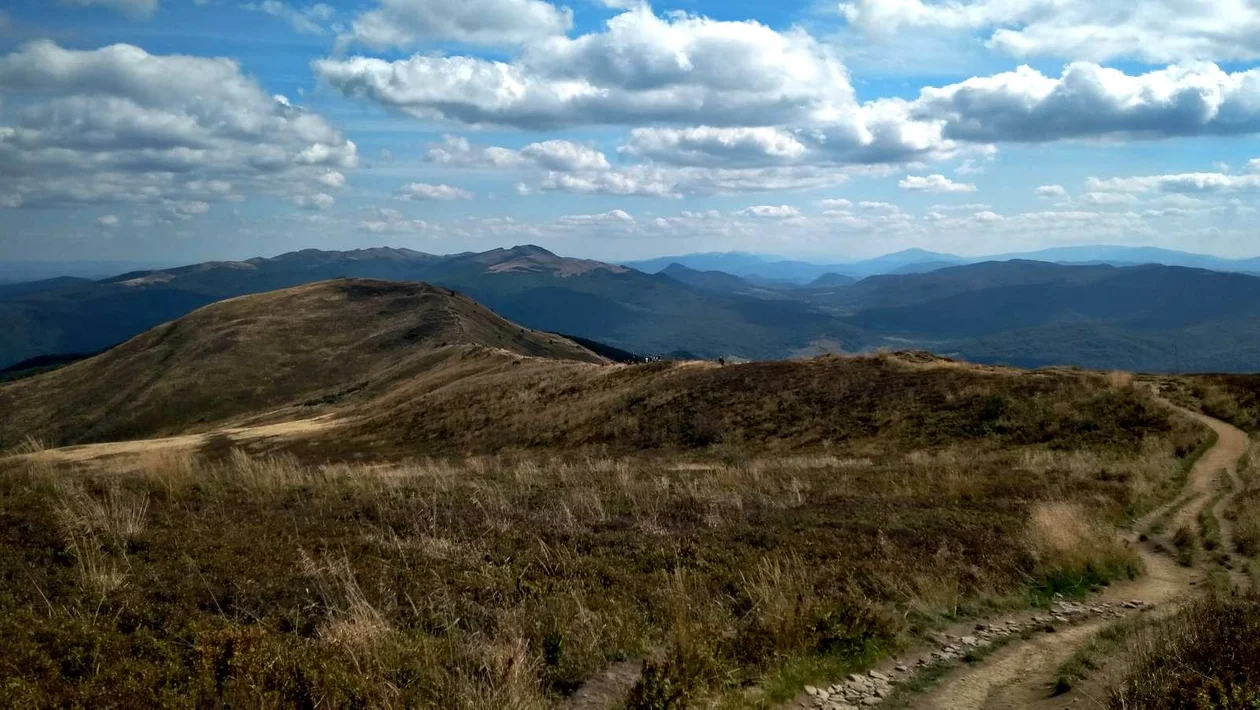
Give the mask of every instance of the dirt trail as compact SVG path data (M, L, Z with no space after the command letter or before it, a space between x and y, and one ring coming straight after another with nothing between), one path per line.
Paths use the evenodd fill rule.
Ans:
M1006 647L986 661L949 679L931 693L918 699L911 707L939 710L957 710L983 708L1067 707L1079 700L1096 707L1097 699L1065 696L1049 697L1058 666L1112 621L1096 620L1055 633L1044 635ZM1228 424L1198 413L1173 407L1216 431L1219 440L1191 469L1185 491L1196 496L1173 515L1170 532L1184 525L1198 536L1198 516L1226 480L1236 482L1234 466L1249 444L1246 434ZM1203 578L1202 571L1180 567L1149 543L1137 546L1149 573L1141 579L1109 588L1102 596L1143 601L1156 614L1172 613L1179 601L1190 597ZM1138 522L1137 530L1143 529L1166 508ZM1222 517L1221 522L1225 548L1229 548L1229 535ZM1218 513L1228 501L1228 493L1215 508ZM1245 583L1245 578L1232 575L1236 584Z
M1249 565L1248 561L1236 553L1234 545L1234 525L1224 514L1234 498L1244 487L1238 471L1238 460L1248 449L1250 442L1246 434L1240 430L1225 423L1202 415L1196 415L1198 419L1215 430L1222 442L1228 440L1228 448L1237 450L1236 454L1224 466L1227 477L1218 478L1217 487L1223 493L1210 512L1220 526L1223 550L1216 553L1225 552L1230 562L1228 569L1232 586L1236 589L1243 589L1250 586L1251 580L1246 571Z
M1248 438L1244 432L1222 421L1169 404L1169 406L1210 428L1218 435L1218 442L1200 460L1190 473L1185 492L1196 494L1196 498L1174 515L1169 526L1170 533L1184 525L1196 531L1198 515L1220 489L1222 480L1221 472L1227 472L1229 481L1236 482L1235 468L1239 457L1247 450Z
M73 446L46 450L34 455L56 462L89 465L111 462L164 450L198 449L214 438L225 436L236 443L301 436L333 428L343 423L331 415L324 415L315 418L262 425L228 428L204 433L152 439L145 439Z
M985 662L948 680L934 691L913 703L910 707L937 710L966 710L986 708L1066 707L1072 700L1064 697L1049 697L1049 690L1055 681L1057 668L1091 638L1115 620L1100 619L1011 645L995 654ZM1140 600L1156 610L1167 609L1189 595L1202 579L1202 573L1181 567L1148 545L1139 548L1148 572L1140 579L1111 586L1099 597L1106 601Z

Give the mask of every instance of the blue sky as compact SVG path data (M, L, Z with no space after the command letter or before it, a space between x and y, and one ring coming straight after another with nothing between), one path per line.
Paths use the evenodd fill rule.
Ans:
M0 24L0 259L147 259L175 262L251 257L307 247L344 249L387 244L443 253L530 242L572 255L617 259L702 251L740 250L829 259L871 256L914 246L969 255L1088 243L1153 245L1233 256L1258 255L1260 142L1260 0L1137 0L1114 7L1076 0L847 0L843 2L685 2L651 5L625 0L368 0L316 3L269 0L18 0L5 5Z

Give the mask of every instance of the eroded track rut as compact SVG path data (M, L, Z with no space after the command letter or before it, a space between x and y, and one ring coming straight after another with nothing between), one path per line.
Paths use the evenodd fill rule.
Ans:
M1088 694L1088 689L1075 691L1077 696L1050 696L1057 668L1111 621L1098 620L1010 645L974 667L961 668L930 693L914 701L911 707L944 710L970 710L978 708L1034 708L1041 707L1100 706L1101 699ZM1239 484L1235 468L1239 457L1246 451L1250 441L1244 432L1222 421L1168 404L1214 430L1218 442L1200 458L1189 474L1185 493L1191 495L1177 511L1159 510L1136 524L1135 530L1145 530L1156 517L1165 516L1169 519L1166 536L1183 527L1199 536L1199 516L1220 491L1226 491L1211 511L1222 525L1222 552L1232 555L1230 528L1222 513ZM1163 548L1149 542L1138 543L1136 531L1130 539L1138 548L1148 571L1139 581L1111 586L1103 595L1141 601L1150 614L1170 614L1180 602L1193 597L1203 585L1203 565L1214 564L1205 558L1193 569L1177 565L1165 552L1169 543L1165 539ZM1237 586L1248 584L1241 560L1232 560L1230 581Z
M1016 628L1017 634L991 635L980 644L1007 643L985 660L971 665L957 663L960 634L973 634L968 625L937 637L947 639L935 648L921 648L882 663L875 671L881 678L891 674L894 684L906 681L934 664L955 662L955 666L930 692L913 697L893 696L893 706L935 710L957 710L1027 708L1103 707L1105 684L1101 678L1079 685L1064 695L1052 696L1058 668L1084 645L1119 618L1140 613L1155 616L1169 615L1207 586L1206 568L1225 559L1231 582L1236 588L1248 584L1245 562L1233 557L1231 527L1222 514L1240 485L1235 467L1250 443L1245 433L1229 424L1160 400L1164 404L1214 430L1218 440L1193 466L1177 499L1136 522L1126 541L1141 555L1147 573L1137 580L1115 584L1077 608L1086 613L1053 615L1048 625L1046 617L1028 613L1013 622L1010 617L983 620L975 628ZM883 689L878 698L869 694L870 679L855 676L847 682L807 692L791 703L792 707L838 710L866 705L883 705ZM1200 554L1194 567L1181 566L1174 558L1173 534L1183 527L1195 538L1196 547L1202 548L1200 516L1207 510L1220 525L1220 546L1208 555ZM1163 532L1148 539L1143 533L1155 527L1162 522Z

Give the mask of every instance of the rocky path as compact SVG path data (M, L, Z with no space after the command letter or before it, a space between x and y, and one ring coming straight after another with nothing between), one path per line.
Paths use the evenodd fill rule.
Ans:
M1083 687L1061 696L1050 696L1058 667L1106 626L1133 614L1170 614L1182 600L1192 597L1205 582L1204 567L1217 562L1205 555L1194 569L1180 566L1165 553L1171 542L1139 541L1138 531L1145 531L1156 519L1168 519L1166 536L1171 537L1182 525L1198 536L1200 515L1214 499L1210 512L1220 522L1222 545L1212 556L1232 555L1230 528L1222 513L1238 486L1235 465L1248 446L1247 435L1233 426L1198 413L1176 408L1217 432L1217 443L1199 459L1187 478L1185 493L1175 502L1137 522L1127 541L1138 549L1148 573L1136 581L1116 584L1084 603L1057 602L1051 614L1028 614L976 623L972 630L942 634L931 647L889 661L865 676L855 676L827 687L810 689L792 703L793 707L832 710L879 706L898 699L897 687L932 668L954 667L932 691L897 705L934 710L968 710L980 708L1099 707L1102 701ZM1240 560L1231 561L1231 582L1236 585L1247 583ZM977 663L962 665L964 658L986 652L993 652Z

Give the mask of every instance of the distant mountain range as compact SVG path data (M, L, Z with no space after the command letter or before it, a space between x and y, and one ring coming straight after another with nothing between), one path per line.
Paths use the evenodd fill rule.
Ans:
M962 257L931 252L920 249L911 249L868 260L850 263L817 263L781 259L776 257L735 252L694 254L628 262L623 265L648 273L659 273L675 264L699 271L717 271L764 283L778 285L805 285L824 276L835 274L857 279L872 275L890 273L907 273L963 263Z
M771 359L838 351L859 352L878 348L930 350L979 362L1030 366L1063 365L1157 371L1260 371L1260 277L1241 273L1248 261L1231 262L1231 271L1160 265L1065 264L1014 258L914 271L916 264L939 264L946 255L915 251L864 262L867 268L897 269L911 273L886 273L857 279L826 265L805 284L770 277L788 273L785 267L753 277L672 262L656 273L603 262L562 257L536 246L527 246L443 256L386 248L339 252L309 250L239 262L211 262L166 270L134 272L98 281L65 277L31 283L0 285L0 368L51 355L97 352L215 301L341 277L429 283L462 292L505 318L529 328L576 337L589 349L608 347L637 354L713 358ZM1046 258L1106 257L1101 247L1091 250L1051 250ZM704 255L726 265L752 264L757 256ZM1120 250L1110 256L1166 256L1178 253ZM37 359L30 367L45 367L59 360Z
M4 260L0 263L0 285L43 280L61 277L70 277L88 279L99 279L130 271L165 268L174 264L154 261L88 261L78 260L50 262L46 261L34 261Z
M421 281L461 291L507 318L528 327L580 337L642 354L686 353L707 357L771 358L781 356L821 336L860 348L860 335L815 304L766 292L758 294L693 286L665 275L648 274L618 265L560 257L540 247L526 246L441 257L409 250L381 248L341 252L309 250L239 262L211 262L167 270L135 272L98 281L66 278L0 287L0 369L43 354L96 352L218 300L341 277Z
M844 263L819 263L783 259L778 257L735 252L692 254L628 262L623 264L649 273L658 273L675 264L702 271L720 271L748 279L807 285L827 275L837 275L860 279L875 275L924 273L946 267L995 261L1025 260L1074 265L1099 265L1128 266L1152 264L1198 268L1227 272L1260 273L1260 257L1237 260L1152 247L1094 246L1052 247L1037 251L1000 254L978 257L966 257L914 248L871 259Z

